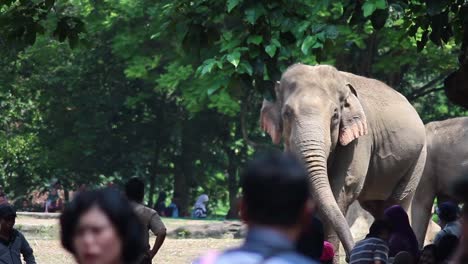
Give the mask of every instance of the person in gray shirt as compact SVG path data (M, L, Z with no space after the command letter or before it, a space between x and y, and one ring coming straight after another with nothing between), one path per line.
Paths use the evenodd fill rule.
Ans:
M439 217L439 223L441 227L441 231L437 233L434 240L434 244L438 244L442 237L446 235L453 235L460 239L461 233L461 224L458 219L459 217L459 210L458 205L452 202L444 202L439 205L437 209L437 213Z
M311 198L307 173L300 161L287 154L273 152L251 161L241 176L242 197L240 203L240 211L241 217L247 226L247 235L244 243L240 247L222 252L210 252L193 263L199 264L280 264L315 264L316 262L298 253L295 248L295 244L303 228L312 215L313 207Z

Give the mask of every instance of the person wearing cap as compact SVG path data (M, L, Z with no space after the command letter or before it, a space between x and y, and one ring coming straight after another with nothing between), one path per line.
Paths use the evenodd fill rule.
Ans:
M23 255L23 258L26 264L36 264L32 249L22 233L15 229L14 228L16 216L16 212L12 206L7 204L2 204L0 207L0 263L17 264L22 264L21 255Z
M461 234L461 225L459 221L458 222L459 209L456 203L450 202L444 202L439 205L437 209L437 213L439 218L439 224L441 227L441 231L438 232L435 237L434 242L437 245L441 238L446 235L453 235L459 238Z

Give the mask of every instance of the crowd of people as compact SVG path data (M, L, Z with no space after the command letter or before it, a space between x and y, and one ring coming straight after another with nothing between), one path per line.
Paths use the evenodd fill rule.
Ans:
M308 176L300 161L289 155L274 152L252 160L245 169L241 177L242 196L239 205L240 216L247 228L246 238L240 247L222 251L211 251L194 260L193 264L267 263L273 264L288 263L336 263L336 247L325 239L323 225L315 215L317 208L311 195ZM89 191L83 190L66 206L60 218L61 231L60 236L63 247L73 255L79 264L96 264L151 263L165 241L166 228L159 215L175 215L174 210L166 211L172 206L164 207L165 194L161 194L155 210L143 205L145 183L137 178L133 178L125 184L124 194L115 188L108 188ZM386 208L383 219L376 219L371 226L366 237L356 243L346 260L352 264L371 264L398 263L408 264L431 263L468 263L468 209L466 205L461 211L456 203L444 202L437 207L437 213L442 230L434 237L434 243L421 248L411 227L407 213L401 206L396 205ZM0 205L0 263L21 263L21 255L27 264L35 263L33 252L24 236L14 228L16 212L7 202ZM207 195L201 195L196 201L192 213L194 217L206 217ZM150 230L156 237L154 244L150 245L149 234ZM462 187L468 190L468 181L466 181Z

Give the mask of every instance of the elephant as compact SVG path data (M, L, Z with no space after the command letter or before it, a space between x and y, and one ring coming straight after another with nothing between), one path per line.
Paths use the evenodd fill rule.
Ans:
M460 117L441 121L433 122L426 124L427 158L424 171L414 197L412 207L412 217L413 227L419 243L423 245L427 228L431 218L433 205L435 197L438 197L438 202L451 201L457 202L455 197L450 192L452 183L458 176L468 175L468 117Z
M384 209L391 205L399 204L408 211L423 170L426 157L425 131L423 123L416 111L404 96L380 81L337 70L334 66L318 65L293 64L287 68L275 86L276 101L264 100L261 110L260 119L262 129L270 135L274 144L279 144L283 138L284 151L295 154L302 159L309 174L312 196L319 206L319 214L324 222L325 231L329 241L337 248L341 241L348 257L354 245L353 238L345 217L349 205L355 200L376 218L382 218Z

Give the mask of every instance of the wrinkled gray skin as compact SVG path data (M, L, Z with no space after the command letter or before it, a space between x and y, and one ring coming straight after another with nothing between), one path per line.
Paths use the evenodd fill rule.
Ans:
M352 234L344 216L349 205L357 199L363 208L370 212L376 218L381 218L385 207L398 203L408 210L423 169L426 156L424 125L414 109L403 96L380 81L342 72L331 66L324 65L314 66L295 64L288 68L276 87L277 99L274 103L264 100L261 112L262 128L269 133L274 143L279 143L283 139L285 150L299 155L304 161L309 174L313 195L319 206L328 239L337 248L340 239L348 256L354 245Z
M452 182L459 176L468 175L468 117L460 117L441 121L428 123L426 126L427 150L427 158L425 168L421 179L413 200L412 209L412 217L413 227L419 243L422 246L432 212L432 208L435 197L438 197L438 203L450 200L456 202L455 198L451 197L450 191Z

